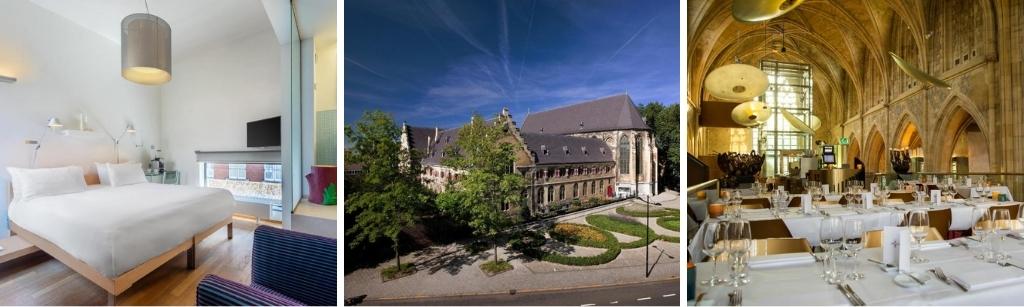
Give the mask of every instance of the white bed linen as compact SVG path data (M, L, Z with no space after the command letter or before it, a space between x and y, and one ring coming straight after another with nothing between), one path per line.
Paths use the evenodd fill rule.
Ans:
M91 186L84 192L52 196L47 196L12 203L9 208L9 219L19 226L51 242L78 259L83 261L107 277L113 278L136 267L146 261L165 252L196 234L231 216L235 202L229 191L220 189L144 183L119 187Z

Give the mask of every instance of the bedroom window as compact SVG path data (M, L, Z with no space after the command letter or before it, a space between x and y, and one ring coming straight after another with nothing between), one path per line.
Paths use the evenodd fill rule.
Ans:
M277 165L265 164L264 167L264 180L270 182L282 182L282 170L281 165Z
M247 180L246 173L246 164L229 164L229 179L236 180Z

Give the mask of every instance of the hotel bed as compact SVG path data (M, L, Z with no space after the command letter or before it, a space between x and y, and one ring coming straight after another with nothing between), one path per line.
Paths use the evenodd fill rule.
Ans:
M182 252L186 252L189 270L195 268L195 244L222 227L227 226L228 238L232 236L233 197L228 191L219 189L145 183L120 186L90 185L84 191L57 195L37 197L26 200L14 200L9 207L9 217L12 231L73 269L115 296L126 290L135 282Z

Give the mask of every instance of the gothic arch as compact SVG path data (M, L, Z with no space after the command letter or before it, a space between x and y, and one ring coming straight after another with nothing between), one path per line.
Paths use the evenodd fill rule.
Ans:
M976 112L971 112L972 103L966 103L962 96L952 95L947 100L938 119L933 135L935 138L949 140L937 143L934 148L935 157L925 159L929 161L936 161L936 163L929 163L933 169L942 172L947 172L951 170L950 160L956 154L964 154L964 146L969 146L971 170L990 170L992 166L992 160L993 145L988 141L992 139L982 116Z
M868 130L870 131L865 141L863 159L866 171L868 174L888 171L888 150L884 138L877 125Z
M905 149L924 148L924 139L923 132L918 124L919 122L914 115L905 111L900 118L896 127L895 132L891 137L892 142L891 143L893 148Z
M849 138L850 142L847 149L846 159L845 163L852 167L853 167L854 163L854 158L858 158L861 153L861 147L859 141L857 137L851 135Z

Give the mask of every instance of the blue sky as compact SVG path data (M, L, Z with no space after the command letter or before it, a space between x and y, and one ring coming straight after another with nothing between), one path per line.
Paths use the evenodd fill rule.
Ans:
M503 107L509 107L515 119L521 123L528 111L535 112L627 91L637 104L656 101L672 105L680 101L679 78L680 33L679 0L614 1L460 0L358 0L345 1L344 64L344 92L345 124L355 123L364 111L378 109L391 113L396 121L421 126L454 127L465 123L474 112L488 116L495 114Z

